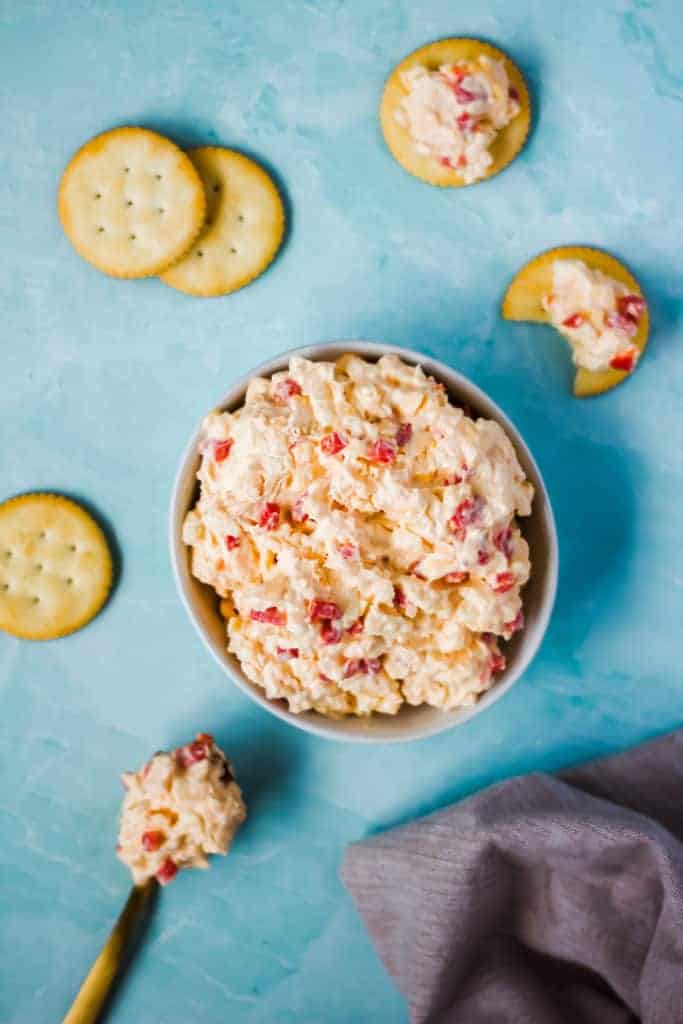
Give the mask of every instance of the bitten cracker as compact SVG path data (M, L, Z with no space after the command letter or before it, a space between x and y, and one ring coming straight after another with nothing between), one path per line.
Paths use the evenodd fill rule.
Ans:
M542 253L530 261L518 272L506 291L502 305L502 314L505 319L517 321L529 321L550 324L551 318L541 304L542 297L553 290L553 264L555 260L582 260L591 270L599 270L627 286L629 290L638 295L642 295L642 290L637 280L621 262L606 252L590 247L566 246L552 249ZM621 370L611 369L595 371L578 366L574 379L574 394L578 397L589 397L609 390L629 377L629 373ZM647 344L649 333L649 317L645 309L636 334L631 340L642 355Z
M405 57L393 70L386 82L380 105L380 123L387 146L398 163L411 174L430 184L443 187L467 187L466 183L456 169L442 164L432 156L418 153L408 128L398 122L395 115L406 92L401 79L401 73L420 65L429 71L436 71L441 65L473 60L482 55L503 62L511 88L515 89L520 110L510 123L499 131L489 150L494 160L480 180L485 180L500 172L519 154L527 138L531 121L531 109L529 93L521 71L505 52L480 40L465 38L448 38L425 45Z
M73 156L62 177L58 198L58 211L66 235L82 257L105 273L122 278L139 278L158 274L180 258L189 248L201 229L205 213L205 198L201 181L191 161L174 143L159 134L140 127L123 127L106 132L90 140Z
M109 593L112 577L112 561L107 542L100 527L82 507L62 496L38 493L19 496L0 505L0 629L19 637L38 640L54 639L78 630L100 611Z
M161 275L161 280L175 289L200 297L218 296L239 289L261 274L273 259L282 241L285 222L283 204L274 182L258 164L238 152L218 147L201 147L188 153L200 174L206 191L207 209L205 228L187 255L179 262Z

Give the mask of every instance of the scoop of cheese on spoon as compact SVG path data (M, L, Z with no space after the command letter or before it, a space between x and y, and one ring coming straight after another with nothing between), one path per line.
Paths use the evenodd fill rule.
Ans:
M125 907L62 1024L95 1024L149 914L158 883L163 886L172 880L180 869L190 867L208 868L208 854L226 854L237 830L247 815L241 791L235 780L230 763L211 735L201 732L195 740L170 752L157 752L138 772L126 772L122 778L126 792L122 810L117 854L131 870L134 885Z
M207 854L226 854L237 830L244 820L246 813L241 791L234 779L230 763L209 734L200 733L194 741L171 752L157 752L138 772L126 772L122 778L126 793L122 810L117 855L129 866L136 886L154 877L165 886L182 867L208 868Z

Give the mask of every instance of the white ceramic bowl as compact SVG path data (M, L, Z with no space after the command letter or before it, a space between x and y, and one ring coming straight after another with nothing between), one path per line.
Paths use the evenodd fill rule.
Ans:
M521 527L531 549L532 577L523 592L526 625L505 648L507 667L493 687L483 695L475 706L447 713L427 706L405 707L395 716L377 715L368 718L329 719L315 712L291 714L285 702L267 700L264 691L247 678L235 657L227 651L225 623L219 613L216 592L190 575L189 550L182 542L182 523L187 512L195 503L198 491L197 483L199 426L192 436L179 465L170 507L170 551L177 587L187 611L202 640L224 671L256 702L291 725L332 739L367 742L399 742L431 736L477 716L502 696L522 674L538 650L549 621L555 597L558 572L558 550L556 528L549 498L537 465L517 430L497 405L470 381L443 363L407 349L375 342L345 341L314 345L285 352L260 366L234 384L216 407L230 411L242 405L248 381L255 376L268 376L287 367L292 354L315 360L333 360L350 351L373 361L391 352L410 364L419 363L428 374L443 382L454 400L469 405L473 412L501 423L515 448L521 465L536 490L531 517L521 519Z

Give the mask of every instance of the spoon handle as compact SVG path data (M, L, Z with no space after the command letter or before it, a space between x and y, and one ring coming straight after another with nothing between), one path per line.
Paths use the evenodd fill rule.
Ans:
M92 966L62 1024L96 1024L100 1014L117 978L121 974L128 955L132 950L136 935L145 918L151 900L157 889L157 882L153 879L144 885L133 887L124 908L99 955Z

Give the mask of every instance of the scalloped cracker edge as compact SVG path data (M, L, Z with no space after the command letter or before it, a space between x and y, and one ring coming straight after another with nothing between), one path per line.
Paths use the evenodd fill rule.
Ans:
M102 529L80 505L60 495L43 493L28 493L0 503L0 629L16 637L35 640L55 639L74 632L92 620L104 605L110 592L113 572L111 554Z
M128 279L157 275L174 263L190 248L203 226L206 204L201 180L191 161L183 151L167 138L145 128L129 126L104 132L84 144L71 159L64 172L59 186L58 212L65 233L78 253L99 270L112 276Z
M215 297L240 289L262 274L274 258L281 244L284 232L285 218L282 200L272 179L259 164L239 152L219 147L201 147L188 152L202 180L207 197L207 215L204 229L184 258L161 275L161 280L173 288L197 297Z

